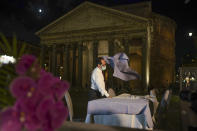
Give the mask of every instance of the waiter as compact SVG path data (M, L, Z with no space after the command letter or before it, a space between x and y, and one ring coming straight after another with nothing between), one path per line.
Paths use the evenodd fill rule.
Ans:
M88 98L89 96L88 101L89 101L101 98L111 98L105 88L104 76L103 75L102 71L106 70L106 62L102 57L98 57L100 58L97 58L96 63L97 66L96 67L93 71L91 77L91 89L89 91Z

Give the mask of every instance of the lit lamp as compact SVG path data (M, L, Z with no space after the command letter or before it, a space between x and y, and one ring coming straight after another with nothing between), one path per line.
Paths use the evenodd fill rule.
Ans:
M15 63L16 61L14 57L13 56L1 55L0 58L0 67L4 64Z
M42 13L42 9L39 9L38 12L41 13Z
M188 34L190 38L191 36L192 38L193 33L191 32Z
M191 77L190 80L193 81L196 79L193 77Z
M189 87L190 83L190 81L189 77L186 77L185 79L186 83L186 87Z

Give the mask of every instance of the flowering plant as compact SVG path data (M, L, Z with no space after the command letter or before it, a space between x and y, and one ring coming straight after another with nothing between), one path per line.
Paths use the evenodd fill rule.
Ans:
M11 83L9 88L11 93L16 99L15 103L13 106L6 109L0 112L0 131L21 131L21 129L25 129L29 131L35 131L39 130L48 131L53 131L61 126L61 125L67 117L68 113L67 109L62 101L62 99L69 86L67 82L63 81L56 77L55 77L50 73L46 72L40 68L36 58L30 55L23 55L16 65L16 73L19 75Z

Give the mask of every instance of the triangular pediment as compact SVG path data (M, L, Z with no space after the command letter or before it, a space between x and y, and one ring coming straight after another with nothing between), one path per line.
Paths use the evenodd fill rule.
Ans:
M140 27L146 23L148 19L119 11L106 7L94 4L89 2L85 2L67 14L61 17L36 33L37 35L41 34L50 33L55 33L71 31L76 30L84 30L98 28L102 28L115 26L130 25L135 25L135 27L139 26Z

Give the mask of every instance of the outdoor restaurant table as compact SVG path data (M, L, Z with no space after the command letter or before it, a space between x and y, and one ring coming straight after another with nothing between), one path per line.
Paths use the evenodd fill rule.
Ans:
M94 123L107 125L111 125L125 127L137 128L146 129L153 129L153 123L149 106L149 100L145 99L132 99L128 97L113 97L115 98L96 99L98 100L89 101L88 104L86 120L85 122L88 123ZM94 120L92 120L92 117L94 117Z

